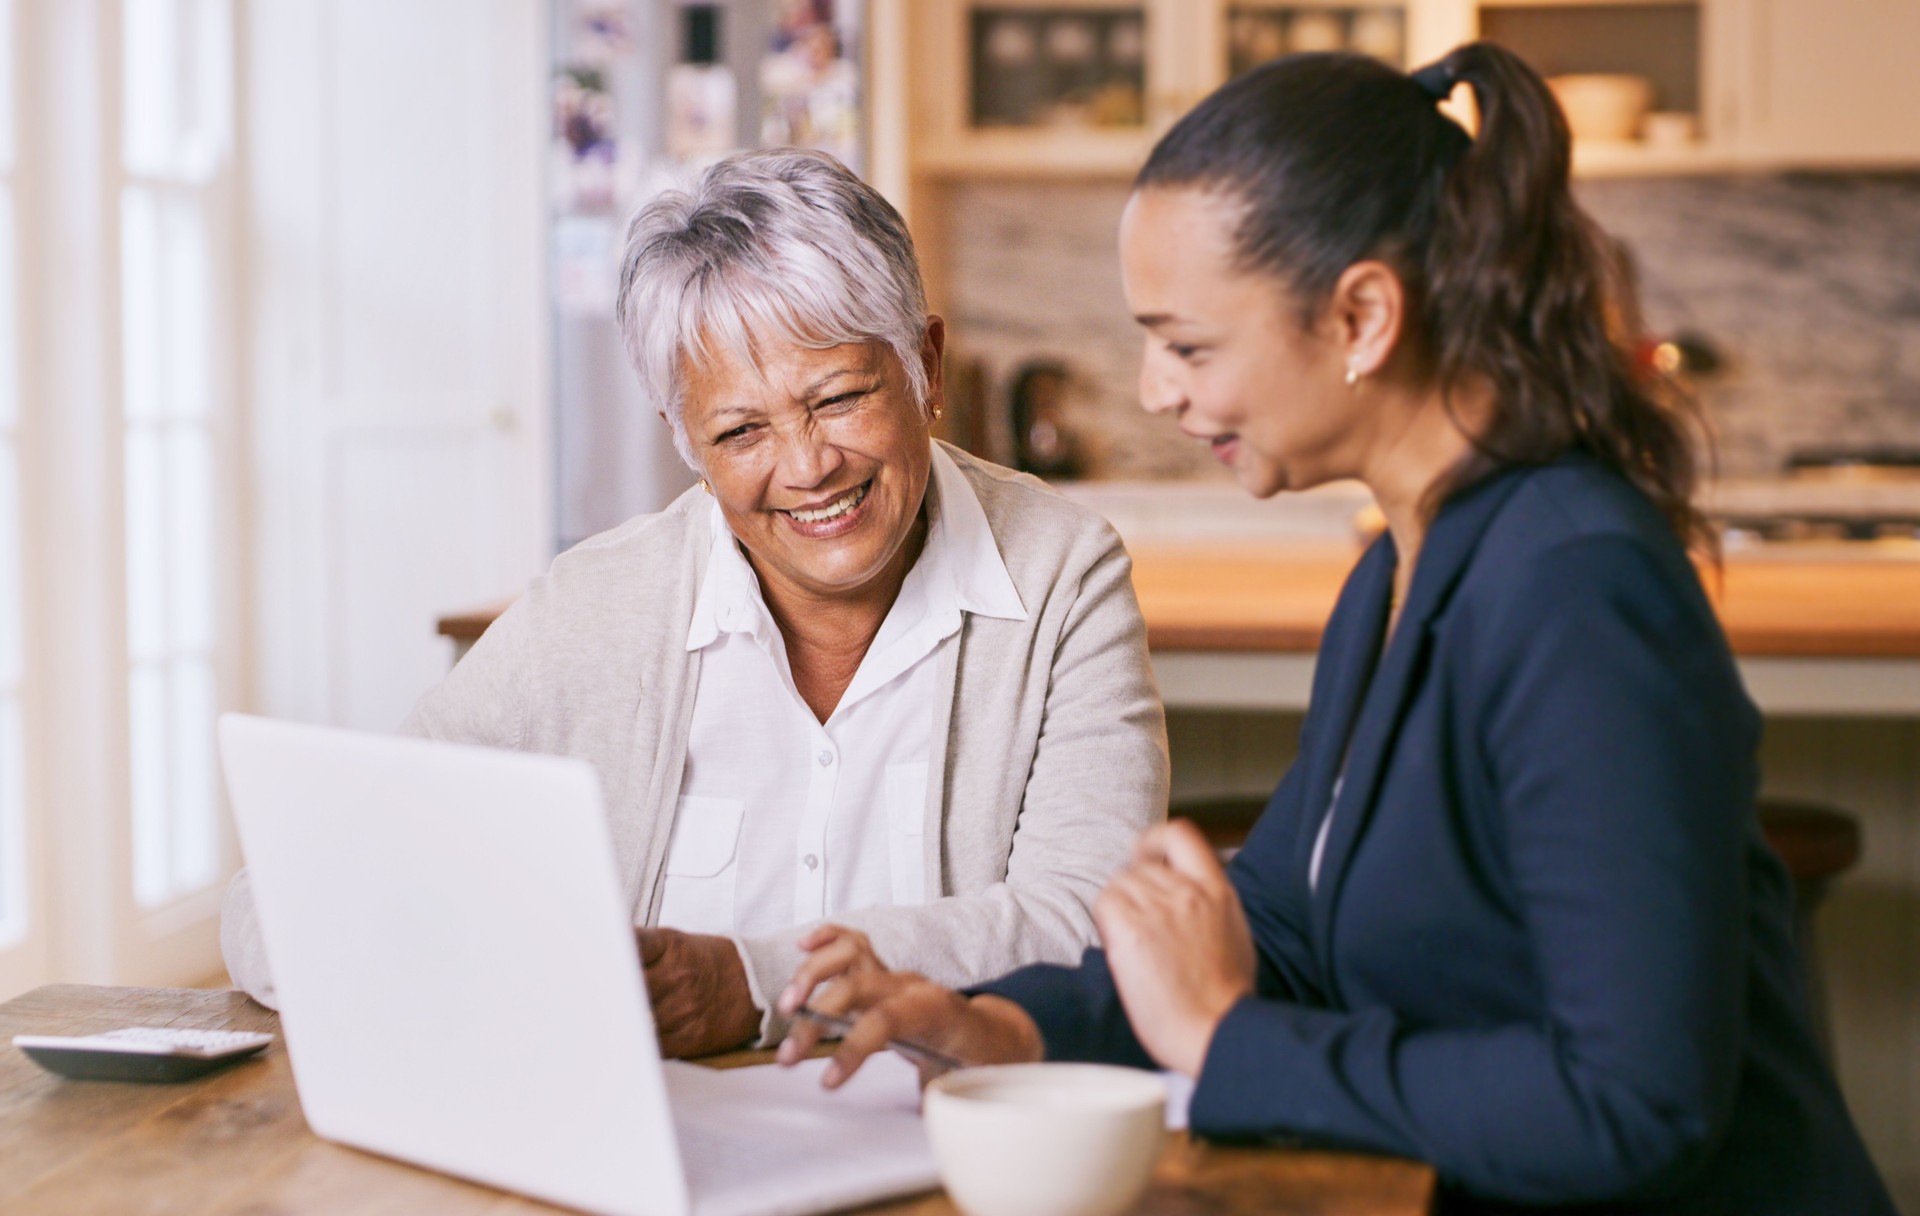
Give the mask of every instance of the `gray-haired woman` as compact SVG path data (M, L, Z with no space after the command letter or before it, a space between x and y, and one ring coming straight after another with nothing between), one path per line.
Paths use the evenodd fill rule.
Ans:
M634 368L702 482L661 513L636 518L563 554L412 713L403 730L436 738L589 758L599 769L664 1049L690 1056L784 1035L776 1005L809 928L828 918L864 934L886 963L966 985L1033 961L1074 961L1093 938L1089 907L1141 831L1164 816L1169 775L1163 723L1125 553L1109 526L1032 480L930 440L941 401L942 319L928 314L912 243L896 210L827 155L781 149L735 156L642 208L630 228L617 310ZM244 871L227 896L222 943L232 976L257 999L274 1003Z

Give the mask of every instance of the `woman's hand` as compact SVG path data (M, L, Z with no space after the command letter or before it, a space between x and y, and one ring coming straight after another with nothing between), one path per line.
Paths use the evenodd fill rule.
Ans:
M706 1055L737 1048L759 1034L761 1014L754 1005L743 963L733 941L725 937L687 933L667 928L638 928L636 937L663 1056L681 1058Z
M1133 862L1111 881L1096 901L1094 915L1113 978L1137 1038L1158 1063L1197 1078L1216 1027L1233 1005L1255 990L1255 953L1243 908L1210 846L1192 823L1178 820L1150 829L1137 844Z
M909 1041L971 1064L1039 1061L1043 1055L1038 1029L1024 1011L1010 1001L990 996L969 998L915 974L887 971L864 934L840 926L822 925L798 942L809 954L778 1001L779 1012L793 1018L803 1003L822 1013L854 1019L822 1078L827 1089L841 1086L871 1054L885 1049L889 1040ZM827 1031L812 1021L797 1017L777 1054L781 1064L791 1066L806 1058ZM922 1064L923 1084L938 1070Z

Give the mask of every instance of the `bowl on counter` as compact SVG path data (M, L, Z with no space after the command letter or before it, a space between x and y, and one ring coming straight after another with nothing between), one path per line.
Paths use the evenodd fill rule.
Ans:
M1577 140L1624 142L1638 138L1641 121L1651 108L1654 92L1652 82L1643 77L1624 74L1567 74L1548 78L1546 82L1565 114L1573 137Z
M924 1121L941 1179L954 1203L969 1216L1117 1216L1131 1207L1145 1189L1164 1144L1167 1090L1159 1075L1140 1070L1096 1064L1036 1063L963 1069L937 1078L926 1089L923 1102Z

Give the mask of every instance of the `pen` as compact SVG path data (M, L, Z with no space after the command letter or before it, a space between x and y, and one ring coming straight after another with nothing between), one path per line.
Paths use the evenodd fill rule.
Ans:
M917 1064L928 1064L948 1070L955 1070L967 1067L962 1061L933 1049L907 1040L888 1039L887 1047ZM796 1016L804 1018L833 1032L844 1035L854 1024L852 1019L825 1013L803 1004L796 1012Z

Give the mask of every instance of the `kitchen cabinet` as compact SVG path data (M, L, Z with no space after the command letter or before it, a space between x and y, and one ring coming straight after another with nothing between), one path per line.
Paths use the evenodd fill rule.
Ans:
M1576 138L1573 157L1576 177L1712 172L1738 167L1743 108L1734 84L1739 78L1730 57L1739 25L1735 8L1745 0L1477 0L1453 42L1483 37L1513 50L1550 80L1558 75L1619 74L1645 79L1653 91L1641 137L1624 140ZM1652 138L1656 129L1674 133L1663 139Z
M1912 0L1745 0L1739 32L1751 131L1748 143L1756 160L1791 167L1887 167L1920 165L1920 4Z
M908 162L915 177L934 180L974 177L1127 177L1137 170L1159 134L1242 65L1302 46L1378 46L1380 31L1397 32L1397 66L1418 66L1477 36L1494 37L1531 59L1543 72L1611 72L1650 76L1660 87L1655 109L1687 115L1695 133L1654 143L1579 141L1574 151L1577 176L1920 165L1920 74L1911 70L1912 47L1920 44L1920 5L1910 0L1357 0L922 0L904 42L912 118ZM1016 122L982 104L1006 58L1046 57L1055 26L1139 30L1138 63L1116 64L1083 35L1064 39L1063 52L1126 79L1097 98L1064 96L1059 106L1015 98Z
M1471 0L922 0L909 38L915 137L910 157L915 172L928 176L1131 176L1164 130L1242 67L1290 49L1361 49L1403 68L1430 60L1472 34ZM1027 122L1007 122L1005 114L981 113L979 94L998 68L987 60L997 52L1044 57L1056 28L1086 23L1103 35L1136 27L1143 35L1134 82L1137 104L1037 106ZM995 47L995 26L1003 21L1013 45ZM1122 66L1107 54L1103 66L1113 75Z
M1206 47L1221 45L1224 5L1209 0L925 0L916 7L912 46L916 136L910 158L916 171L935 176L1126 176L1136 170L1160 133L1217 83L1203 68ZM999 109L984 105L995 84L1023 95Z

